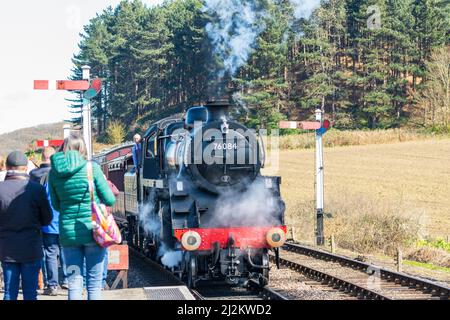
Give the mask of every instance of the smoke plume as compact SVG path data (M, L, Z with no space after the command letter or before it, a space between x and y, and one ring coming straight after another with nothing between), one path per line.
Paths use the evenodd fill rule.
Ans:
M294 10L294 17L297 19L302 19L300 18L306 19L310 17L312 13L316 8L320 6L320 0L289 0Z
M249 0L206 0L203 11L209 14L212 18L212 22L208 23L206 27L206 31L213 45L215 54L218 56L223 64L223 69L219 71L218 78L223 78L226 74L232 77L248 60L252 51L256 45L256 40L259 35L265 28L263 20L267 13L259 3L261 1Z

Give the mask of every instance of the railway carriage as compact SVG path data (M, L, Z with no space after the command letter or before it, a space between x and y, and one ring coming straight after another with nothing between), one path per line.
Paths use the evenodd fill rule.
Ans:
M184 117L177 116L164 119L150 126L142 140L142 152L139 171L134 167L131 152L133 144L126 144L97 155L93 158L100 163L105 174L121 191L115 210L117 219L129 244L151 257L160 261L185 280L191 288L200 280L221 279L233 284L245 284L248 279L258 279L262 285L269 282L269 250L273 250L278 258L278 248L284 244L286 237L286 228L284 224L284 213L285 207L280 195L280 177L262 176L261 169L264 165L265 153L261 138L241 124L230 119L228 101L215 101L203 106L196 106L189 109Z

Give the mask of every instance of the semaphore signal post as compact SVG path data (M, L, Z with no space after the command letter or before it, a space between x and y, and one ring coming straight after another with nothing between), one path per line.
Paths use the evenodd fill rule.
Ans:
M323 222L324 216L324 172L323 149L323 135L330 127L330 120L324 120L322 109L317 109L315 112L316 121L309 122L287 121L281 121L278 126L282 129L292 129L315 130L316 150L315 164L316 196L316 241L317 245L324 245L325 241L324 240Z
M92 159L91 111L91 104L90 100L96 96L101 90L102 84L100 79L94 79L91 83L90 78L90 66L82 66L82 80L34 80L34 90L56 90L75 91L79 91L83 93L83 107L82 111L83 125L83 137L86 143L88 154L88 160ZM69 130L65 130L64 138L67 138Z

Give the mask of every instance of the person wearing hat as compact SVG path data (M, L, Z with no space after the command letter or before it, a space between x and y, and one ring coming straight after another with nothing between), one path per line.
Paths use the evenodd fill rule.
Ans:
M14 151L8 155L6 162L7 174L4 182L0 182L0 260L2 264L4 276L4 300L17 300L19 290L20 278L24 300L36 300L37 296L38 277L43 256L41 227L51 224L53 216L47 197L45 188L37 183L30 181L27 172L28 159L22 152Z

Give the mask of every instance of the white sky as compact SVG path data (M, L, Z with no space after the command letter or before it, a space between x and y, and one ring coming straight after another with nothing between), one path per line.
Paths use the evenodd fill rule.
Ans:
M70 98L71 94L61 91L33 91L33 80L45 80L50 79L61 80L69 78L72 66L71 59L74 53L78 51L79 34L86 23L98 13L109 6L116 6L121 0L17 0L13 1L1 1L0 6L0 134L21 128L70 119L68 104L63 98ZM143 2L149 5L162 3L162 0L144 0Z

